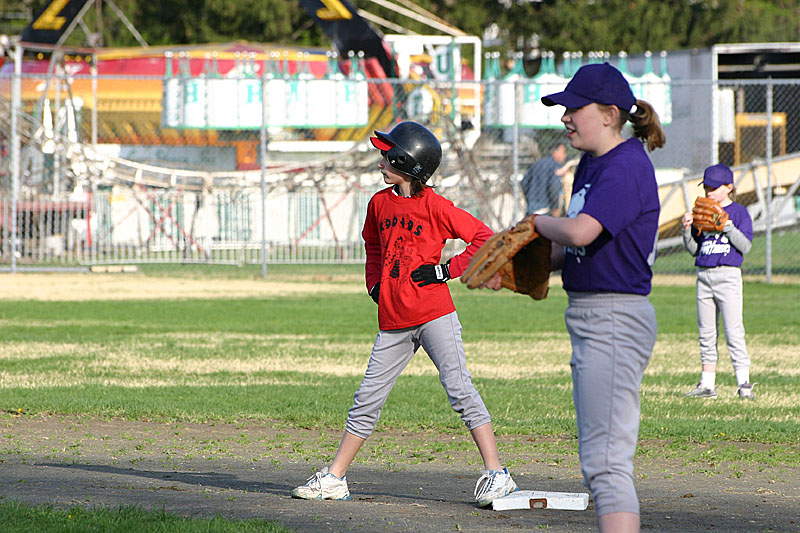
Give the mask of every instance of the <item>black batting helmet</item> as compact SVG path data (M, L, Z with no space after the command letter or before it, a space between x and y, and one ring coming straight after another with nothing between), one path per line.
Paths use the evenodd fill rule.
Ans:
M384 152L389 163L393 168L425 183L439 166L442 156L441 144L432 132L420 124L410 121L405 121L396 125L390 132L386 133L375 131L375 137L370 138L373 146Z

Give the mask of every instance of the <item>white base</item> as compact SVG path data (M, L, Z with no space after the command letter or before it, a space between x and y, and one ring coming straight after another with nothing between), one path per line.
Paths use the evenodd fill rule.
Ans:
M584 510L588 507L589 497L588 493L572 493L519 490L502 498L496 499L491 503L494 510L533 509L542 508L568 510Z

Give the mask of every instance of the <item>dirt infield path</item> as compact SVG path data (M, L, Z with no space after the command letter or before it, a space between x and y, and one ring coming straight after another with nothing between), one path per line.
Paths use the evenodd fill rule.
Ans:
M596 531L594 511L531 510L498 512L477 508L472 502L472 491L479 472L471 454L428 458L420 463L411 456L391 458L391 464L369 458L370 442L384 437L378 432L363 450L366 461L355 464L348 475L353 500L349 502L311 502L291 499L288 492L320 466L318 461L304 461L302 451L337 442L336 431L284 430L252 425L165 424L91 419L29 417L4 415L0 422L3 428L0 452L0 501L20 501L32 504L54 504L61 507L133 505L190 516L223 516L230 519L273 519L296 531L531 531ZM677 460L637 461L637 484L641 500L643 530L673 532L710 531L800 531L800 468L753 466L740 471L719 465L686 465ZM583 492L576 458L567 456L560 464L531 457L526 437L500 437L502 457L516 465L512 471L523 489ZM392 434L391 439L407 439L410 446L425 439L457 439L463 437Z

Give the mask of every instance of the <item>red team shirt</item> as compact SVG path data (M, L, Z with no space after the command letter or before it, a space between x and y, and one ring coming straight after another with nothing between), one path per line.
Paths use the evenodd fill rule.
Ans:
M470 244L466 250L450 260L450 278L459 277L466 269L473 254L493 233L489 227L469 213L457 207L449 200L426 188L420 196L406 198L399 196L390 187L376 193L370 200L362 234L366 250L366 286L369 291L380 281L380 299L378 311L379 329L392 330L421 325L456 310L446 283L434 283L421 287L411 279L411 272L423 264L440 264L441 254L447 239L459 239Z

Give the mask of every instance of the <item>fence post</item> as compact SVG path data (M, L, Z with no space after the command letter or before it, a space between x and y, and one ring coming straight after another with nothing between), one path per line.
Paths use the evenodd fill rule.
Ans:
M766 256L765 260L766 278L766 283L771 283L772 265L771 257L772 253L772 196L772 154L773 150L772 141L773 134L772 129L773 107L773 87L771 77L768 77L766 91L766 135L765 139L766 153L767 186L766 193Z
M90 70L91 76L91 86L93 105L92 103L91 120L91 138L93 158L97 159L98 125L98 80L97 53L96 51L92 53L92 65Z
M714 78L711 85L711 104L710 108L711 140L711 157L710 164L715 164L719 162L719 151L720 129L719 125L720 103L720 96L721 90L716 67L713 74Z
M62 90L62 68L60 63L63 59L63 55L58 55L58 61L55 66L55 92L53 112L53 132L55 143L55 150L53 154L53 166L52 185L53 193L57 193L60 186L60 180L62 169L62 127L66 125L66 108L63 122L59 122L62 104L61 96Z
M266 170L267 148L267 102L266 79L266 63L265 61L262 68L261 87L262 111L262 118L260 132L260 183L261 205L261 270L262 278L266 278L267 274L266 232Z
M11 148L12 178L11 234L11 272L16 274L16 258L18 242L17 206L21 167L20 162L20 138L18 130L18 116L21 106L22 46L17 42L14 52L14 72L12 88L11 127L11 136L12 144Z
M513 220L510 222L513 223L520 218L519 213L519 184L518 180L519 168L519 126L520 96L522 88L521 81L518 79L514 81L514 112L513 135L513 166L511 183L513 200Z

